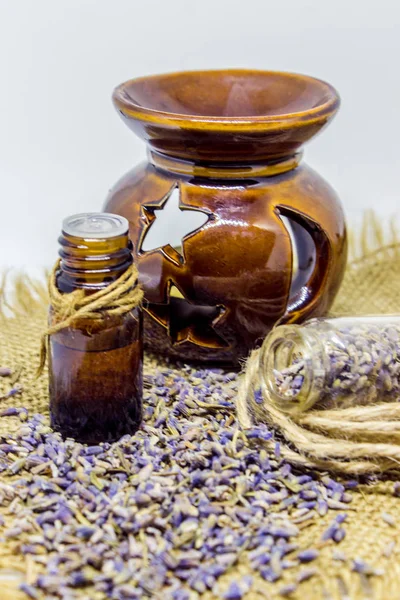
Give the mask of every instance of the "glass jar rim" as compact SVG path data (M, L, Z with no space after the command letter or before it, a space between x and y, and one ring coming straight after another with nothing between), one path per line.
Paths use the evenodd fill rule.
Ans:
M311 329L299 325L292 324L288 325L281 325L274 328L264 341L260 350L259 363L260 381L269 398L278 409L288 413L303 412L312 407L319 399L324 386L327 371L326 358L323 346L318 336ZM303 381L298 391L292 396L287 396L279 391L275 373L283 368L288 368L296 364L291 358L296 354L301 357L301 361L304 365L303 374Z

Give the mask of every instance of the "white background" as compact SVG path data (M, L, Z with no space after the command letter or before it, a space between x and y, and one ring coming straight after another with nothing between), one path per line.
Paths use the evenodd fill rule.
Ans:
M145 157L144 145L126 128L113 109L110 98L113 87L126 79L147 74L185 69L229 67L250 67L304 72L327 80L338 89L342 97L342 110L326 131L306 147L306 160L336 188L342 198L349 222L359 221L365 208L373 208L386 220L399 209L400 71L400 8L397 0L195 0L0 0L0 267L13 266L33 269L52 264L56 257L58 237L62 218L71 213L101 209L107 191L121 175Z

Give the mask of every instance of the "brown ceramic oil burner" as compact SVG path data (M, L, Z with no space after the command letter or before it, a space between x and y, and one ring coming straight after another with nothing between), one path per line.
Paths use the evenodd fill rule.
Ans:
M114 103L126 124L148 144L149 161L126 174L110 192L104 210L125 216L130 221L130 233L146 299L145 336L147 348L179 358L231 362L236 363L249 352L277 321L294 322L326 314L340 285L346 261L346 234L342 208L335 192L321 177L301 161L301 147L331 120L339 106L339 96L329 84L307 76L280 72L244 70L219 71L185 72L134 79L117 87L113 96ZM146 236L173 192L179 195L179 208L183 211L200 211L205 221L201 226L185 235L178 246L169 244L146 251L142 248Z

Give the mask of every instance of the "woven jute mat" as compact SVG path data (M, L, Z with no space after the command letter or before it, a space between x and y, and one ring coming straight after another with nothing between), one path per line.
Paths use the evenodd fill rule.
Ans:
M338 545L333 542L320 543L321 535L333 517L332 513L308 521L296 541L301 548L319 548L319 555L312 565L318 573L311 579L302 583L290 597L296 599L365 599L386 600L400 598L400 499L394 493L394 480L376 480L358 486L353 493L353 499L347 511L346 536ZM48 417L47 377L34 380L39 358L39 342L46 323L47 299L42 289L31 282L21 280L17 283L11 312L5 305L0 309L0 366L6 366L20 373L19 383L23 386L23 392L18 396L1 400L1 409L14 406L26 406L30 413L41 413ZM399 298L400 290L400 246L395 241L379 248L375 246L382 242L379 231L375 231L374 250L366 243L357 258L353 259L347 270L341 291L334 306L333 314L368 314L400 312ZM28 597L18 589L21 582L27 579L33 581L41 568L18 551L18 545L14 539L5 539L0 545L0 600L17 600ZM246 598L275 598L283 584L295 581L300 567L286 570L279 584L266 584L255 574L255 581ZM0 435L6 436L20 426L18 418L0 419ZM368 562L378 574L371 576L354 571L354 558ZM145 360L145 374L154 374L163 364L149 357ZM250 568L244 552L243 559L235 568L238 573L248 572ZM0 397L8 391L10 382L0 377ZM0 482L8 483L11 476L2 472ZM382 517L382 513L389 513L393 518L391 524ZM0 515L7 513L7 507L0 507ZM342 560L337 560L337 550L341 552ZM90 598L90 592L86 591L85 598Z

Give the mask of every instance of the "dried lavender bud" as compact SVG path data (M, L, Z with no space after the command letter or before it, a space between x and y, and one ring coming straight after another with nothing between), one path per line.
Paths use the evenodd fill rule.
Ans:
M277 593L282 597L287 597L291 595L295 592L297 588L297 584L293 583L284 586L279 589Z
M12 375L12 371L8 368L4 367L0 367L0 377L8 377Z
M325 541L332 540L338 543L345 537L345 530L339 526L347 519L347 513L341 513L333 519L328 527L323 533L321 537L321 541Z
M11 407L0 411L0 417L15 416L19 415L22 409Z
M312 578L312 577L318 573L318 570L314 568L311 568L307 569L301 570L297 577L297 582L300 583L307 581Z
M301 563L307 563L312 561L316 559L319 555L319 554L318 550L314 549L308 549L310 550L305 550L298 553L297 557Z
M25 584L21 584L19 589L23 592L30 598L33 600L38 600L39 598L39 594L37 590L32 586L24 583Z
M354 480L350 480L343 482L344 487L347 489L354 489L359 485L358 481Z
M190 595L188 591L183 589L176 589L172 594L172 599L175 600L190 600Z
M241 600L243 596L243 592L239 586L236 582L232 582L229 587L227 591L222 596L224 600Z
M333 541L334 541L337 543L339 543L344 539L345 535L345 530L342 528L338 528L333 532L332 537Z
M258 404L262 404L263 402L263 398L262 394L261 389L258 389L254 391L254 401Z
M0 400L4 400L12 397L22 393L23 389L23 388L20 384L16 384L13 388L11 388L8 392L1 396L0 395Z
M374 573L374 569L363 560L361 558L357 558L353 560L352 570L358 573L367 574L372 574Z

